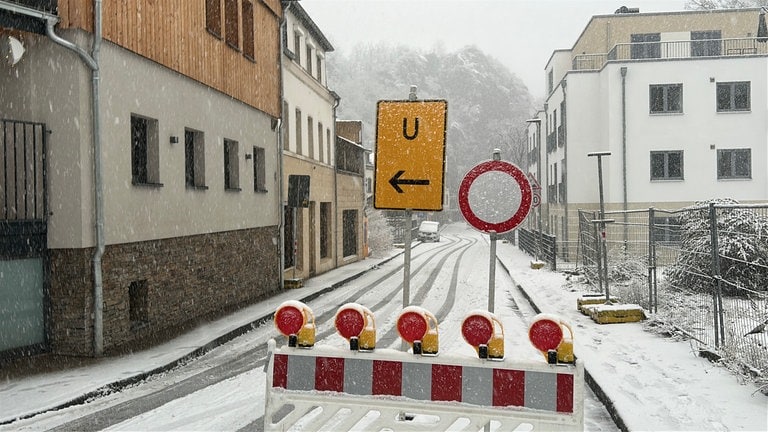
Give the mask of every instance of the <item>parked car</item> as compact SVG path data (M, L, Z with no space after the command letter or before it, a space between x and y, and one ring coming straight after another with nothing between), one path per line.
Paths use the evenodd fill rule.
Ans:
M439 226L439 222L429 221L422 221L419 227L418 234L418 239L425 242L428 241L440 242Z

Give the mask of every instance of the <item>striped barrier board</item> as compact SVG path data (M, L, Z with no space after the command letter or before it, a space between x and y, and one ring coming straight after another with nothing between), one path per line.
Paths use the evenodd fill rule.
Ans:
M303 422L302 430L379 430L386 427L395 430L445 430L466 423L466 430L478 430L491 421L502 423L501 430L512 430L522 425L543 430L583 430L583 366L578 362L574 365L553 365L531 362L489 361L473 357L444 355L434 357L418 356L394 350L378 350L368 353L316 346L310 350L285 347L274 349L274 341L270 341L271 358L268 365L265 416L265 431L284 430L296 422ZM417 416L409 421L401 419L403 411ZM435 423L426 425L420 415ZM294 408L286 414L286 406Z

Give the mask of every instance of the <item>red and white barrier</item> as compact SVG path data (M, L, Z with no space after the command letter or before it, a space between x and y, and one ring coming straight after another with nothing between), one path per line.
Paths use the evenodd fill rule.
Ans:
M583 430L583 366L578 361L574 364L548 364L528 362L492 361L470 357L442 354L438 357L424 357L387 349L366 353L316 346L310 350L287 347L275 348L275 342L270 340L270 360L268 364L265 418L265 431L285 430L300 421L302 430L378 430L385 428L399 431L414 430L478 430L490 422L499 422L499 430L512 430L527 425L535 430ZM401 419L403 412L417 416L411 420Z

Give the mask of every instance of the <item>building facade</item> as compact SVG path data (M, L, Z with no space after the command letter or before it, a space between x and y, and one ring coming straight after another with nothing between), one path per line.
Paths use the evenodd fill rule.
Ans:
M0 354L41 349L61 354L89 356L129 349L189 327L198 319L217 316L280 290L280 155L278 126L281 113L279 28L283 13L279 0L209 0L148 2L104 0L100 9L87 0L0 2L0 35L16 37L25 47L24 57L14 65L0 67L0 112L4 137L1 227L4 241L0 257Z
M327 87L326 54L333 51L333 47L299 3L283 1L286 20L283 29L284 44L282 57L284 86L283 103L283 184L286 191L284 206L284 253L283 270L285 279L301 280L336 268L337 249L333 240L338 236L335 218L337 206L335 182L335 110L339 102L339 97ZM308 178L308 197L297 206L287 198L294 193L290 179L293 175Z
M596 157L587 156L593 152L611 152L602 158L605 210L628 210L653 207L675 209L706 199L729 197L745 203L768 200L768 153L766 149L768 102L768 48L765 35L757 35L760 9L738 9L663 13L630 13L620 10L614 15L593 16L571 49L554 51L546 66L546 98L544 106L528 123L529 173L541 173L543 230L575 247L578 228L578 209L598 210L599 206L598 166ZM529 227L536 229L537 219L529 217ZM568 254L568 248L561 248L561 254Z

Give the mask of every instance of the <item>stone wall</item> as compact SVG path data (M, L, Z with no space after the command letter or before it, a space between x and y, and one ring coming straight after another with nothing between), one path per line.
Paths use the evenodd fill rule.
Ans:
M212 319L281 290L279 275L279 247L277 226L107 246L103 259L103 329L105 354L139 348L166 340L203 319ZM93 248L72 250L51 250L50 302L51 306L51 349L55 354L92 355L92 296L93 282L91 261ZM145 295L139 302L133 299L133 321L131 320L132 306L129 291L132 283L143 286Z

